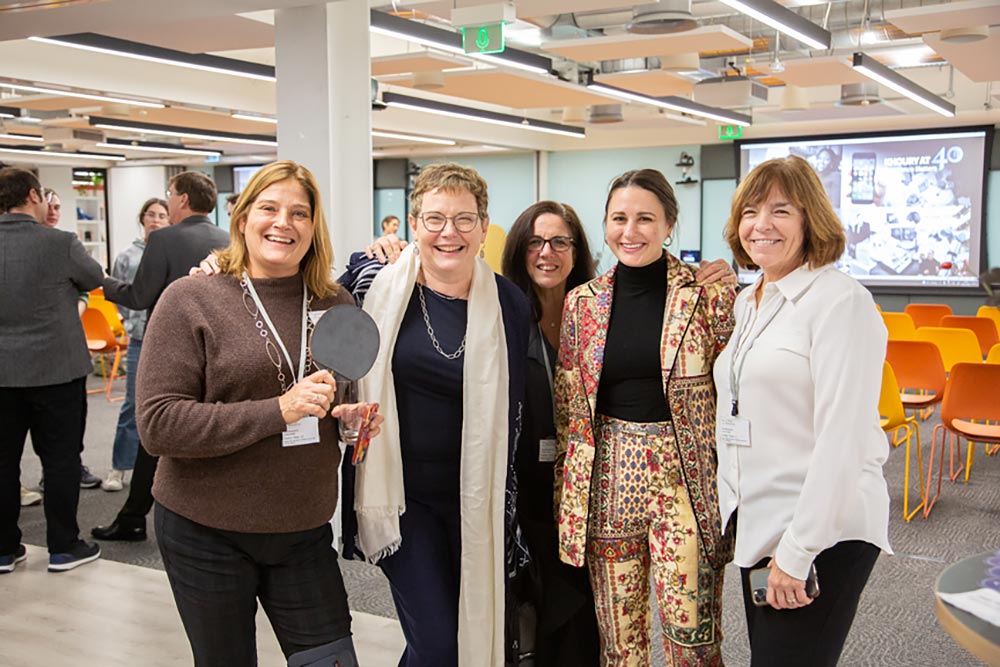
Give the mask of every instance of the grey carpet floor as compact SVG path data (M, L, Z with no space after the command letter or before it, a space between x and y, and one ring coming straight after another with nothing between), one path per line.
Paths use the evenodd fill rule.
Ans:
M933 588L935 577L949 563L980 553L1000 549L1000 456L988 457L978 450L970 484L944 482L940 499L928 521L918 516L908 524L901 519L904 452L902 447L892 450L885 470L892 502L889 537L896 555L880 557L865 591L840 664L850 666L898 666L930 667L982 665L944 633L935 618ZM341 561L352 609L383 616L396 617L388 586L379 569L360 562ZM99 476L110 468L112 445L120 403L109 404L100 393L89 396L89 412L83 460ZM724 591L723 648L727 666L750 664L738 574L733 566L728 567ZM79 519L82 534L89 539L89 529L112 520L125 499L125 492L109 493L98 489L81 491ZM145 543L101 543L103 557L122 562L163 569L152 531ZM41 507L23 508L20 524L28 544L45 545L44 520ZM22 465L22 482L31 488L37 485L40 467L34 453L26 452ZM938 423L936 415L921 425L925 443L925 467L934 425ZM652 664L664 665L662 648L657 647ZM100 380L91 378L90 387L98 388ZM124 383L118 382L115 388L120 392Z

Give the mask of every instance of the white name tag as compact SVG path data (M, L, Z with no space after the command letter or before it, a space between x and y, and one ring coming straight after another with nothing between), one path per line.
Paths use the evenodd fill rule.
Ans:
M312 324L315 326L318 322L321 317L328 311L325 310L313 310L309 311L308 315Z
M717 437L720 442L730 446L751 447L750 424L749 418L739 417L725 416L727 417L720 417L717 422Z
M556 457L556 439L541 439L539 442L539 452L538 461L541 463L550 463L555 461Z
M313 444L320 442L319 429L319 421L317 417L313 416L307 416L294 423L287 425L285 430L282 435L282 447L288 447Z

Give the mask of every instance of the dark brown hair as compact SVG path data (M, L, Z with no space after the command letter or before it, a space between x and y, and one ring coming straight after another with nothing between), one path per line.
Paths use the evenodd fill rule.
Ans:
M169 212L168 203L164 200L159 198L153 197L144 202L140 210L138 218L140 226L143 226L143 218L152 205L157 204L163 207L165 211Z
M663 207L668 225L675 225L678 217L678 204L672 187L662 173L653 169L640 169L628 171L615 178L609 189L605 207L605 220L607 216L613 192L628 187L638 187L655 195Z
M195 171L186 171L173 177L170 182L170 189L178 195L188 195L188 206L192 211L205 214L210 213L215 209L217 197L217 190L213 181L203 173Z
M28 200L32 190L36 191L44 202L44 197L42 187L37 177L29 170L13 167L0 168L0 213L6 213L11 209L23 206Z
M817 173L807 161L797 155L785 158L777 158L762 163L752 170L740 185L732 200L730 216L724 231L724 237L731 249L738 265L750 269L758 269L742 246L739 230L743 210L749 206L755 206L765 201L775 187L787 197L789 202L801 211L803 216L803 258L812 270L837 261L843 253L846 245L846 237L843 226L834 211Z
M536 321L541 317L541 305L526 266L527 246L530 239L535 236L534 223L542 214L554 214L566 222L570 229L574 244L572 251L574 263L565 283L568 291L592 279L595 273L595 264L585 232L578 216L571 206L550 200L536 202L521 213L509 231L503 253L501 267L502 274L520 288L530 299Z

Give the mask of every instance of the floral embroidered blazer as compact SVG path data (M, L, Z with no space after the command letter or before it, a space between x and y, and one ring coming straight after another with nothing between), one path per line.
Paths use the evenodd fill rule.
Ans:
M732 539L722 539L717 496L715 424L716 396L712 375L713 363L728 341L734 326L733 307L736 288L726 284L696 285L693 269L668 253L668 285L660 350L664 395L668 401L686 485L698 525L700 546L710 563L719 568L731 559ZM555 380L557 441L554 487L558 519L560 559L575 566L583 566L585 562L591 483L595 457L594 416L614 291L616 268L571 291L566 298L560 341L559 363Z

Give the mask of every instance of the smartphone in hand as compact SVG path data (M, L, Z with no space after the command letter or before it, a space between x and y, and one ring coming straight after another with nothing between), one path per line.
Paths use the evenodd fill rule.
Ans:
M370 429L378 410L379 405L376 403L368 405L361 417L359 426L357 439L353 449L352 464L357 465L363 462L366 458L368 449L370 442Z
M767 601L768 577L770 573L770 568L765 567L755 569L750 572L750 580L752 599L754 606L767 606ZM805 583L807 597L812 598L818 597L820 592L815 564L811 564Z

